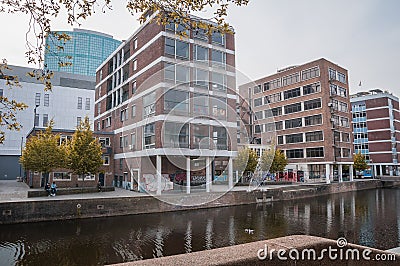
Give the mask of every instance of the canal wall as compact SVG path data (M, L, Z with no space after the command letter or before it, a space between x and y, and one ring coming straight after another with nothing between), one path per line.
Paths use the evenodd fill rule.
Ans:
M361 181L326 184L315 184L283 187L264 190L244 191L232 191L209 203L197 206L178 206L169 204L147 195L142 196L122 197L109 198L105 196L104 198L64 199L53 198L50 200L35 200L12 202L0 202L0 224L7 224L58 220L102 217L138 214L188 210L229 206L266 202L304 198L330 194L370 189L381 188L383 183L378 180L369 180L367 181ZM171 197L187 197L194 198L195 203L197 196L201 202L207 193L194 193L190 195L171 195Z
M300 235L293 235L284 237L261 241L226 247L190 253L164 257L117 264L114 266L141 266L162 265L166 266L185 265L194 265L198 266L213 265L303 265L307 266L318 265L358 265L362 264L369 265L398 265L400 259L400 255L358 245L346 243L319 237ZM298 260L292 259L293 258L298 258Z

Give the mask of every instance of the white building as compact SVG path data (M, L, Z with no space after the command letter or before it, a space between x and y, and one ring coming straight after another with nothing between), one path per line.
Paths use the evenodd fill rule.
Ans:
M14 76L18 76L21 87L14 87L10 89L6 84L6 81L0 76L0 96L6 97L11 100L26 103L29 107L23 111L17 112L17 120L22 126L21 131L11 131L6 129L6 127L0 127L1 130L6 132L4 144L0 144L0 179L14 179L22 173L18 160L21 154L21 150L25 143L25 139L28 132L33 128L35 119L35 126L43 127L53 118L55 129L75 129L80 120L87 116L93 122L94 109L95 77L72 74L59 72L55 72L52 82L53 87L52 91L44 91L44 85L35 79L26 75L33 69L24 67L10 66L13 70L8 70L5 74Z

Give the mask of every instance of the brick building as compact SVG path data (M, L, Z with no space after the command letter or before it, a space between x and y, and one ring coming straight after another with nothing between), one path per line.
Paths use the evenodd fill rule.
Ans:
M102 186L113 186L113 179L112 175L113 163L111 159L112 150L110 145L110 141L112 134L105 132L93 132L93 136L98 139L102 147L102 151L103 165L100 169L100 173L85 176L83 180L77 175L71 173L71 170L63 168L55 169L53 172L49 173L48 179L41 173L31 171L27 171L24 176L26 177L25 182L32 188L44 187L46 183L55 181L60 188L71 187L96 187L99 181ZM75 131L68 129L53 129L53 134L59 134L60 138L59 140L61 146L61 143L71 139ZM46 129L43 127L36 127L30 131L27 136L27 142L30 137L35 135L39 132Z
M186 185L186 192L190 194L190 185L205 185L207 191L211 190L212 181L232 182L232 157L236 155L236 108L235 73L232 69L235 65L234 34L222 35L216 32L209 36L202 30L186 31L188 38L176 35L185 29L180 25L170 24L165 26L152 23L148 20L127 39L97 70L95 129L114 133L113 141L114 183L119 186L142 189L160 194L162 190L172 189L174 183ZM192 20L202 20L193 16Z
M347 70L323 58L312 62L279 70L274 74L257 80L250 84L241 85L238 92L247 102L240 102L241 116L247 120L248 129L251 133L252 148L261 151L272 144L284 151L289 161L286 168L288 172L296 173L298 177L304 176L305 181L319 180L324 179L328 182L341 178L348 175L352 178L352 137L350 125L351 118L349 110L350 106Z
M399 156L397 148L397 144L400 140L400 135L398 131L400 127L399 98L390 93L379 89L375 89L367 92L360 92L351 96L353 133L354 135L354 152L364 154L371 168L364 172L364 176L399 175Z

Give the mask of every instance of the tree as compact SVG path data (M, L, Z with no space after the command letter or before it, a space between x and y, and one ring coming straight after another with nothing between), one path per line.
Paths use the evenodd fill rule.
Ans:
M102 152L100 143L94 138L90 126L89 118L85 117L84 121L80 123L72 137L72 139L68 146L67 152L68 156L68 162L67 164L68 168L72 170L74 174L78 175L84 179L85 175L95 174L99 172L99 170L103 163L102 156Z
M288 161L285 155L282 151L278 149L274 150L270 149L272 150L265 151L262 156L261 159L261 169L264 171L269 171L269 172L274 174L279 172L283 172L285 168L288 163Z
M68 24L72 26L80 26L83 20L94 15L97 11L104 13L112 11L112 0L65 0L61 1L45 0L41 1L21 0L0 0L0 13L9 13L17 15L28 15L30 18L25 35L27 51L25 53L29 64L34 64L37 69L27 73L30 77L35 78L43 83L45 90L52 90L51 80L53 73L47 70L44 64L44 54L46 50L46 37L50 34L58 41L65 42L70 40L70 36L64 33L52 32L52 20L66 14ZM153 21L157 23L165 25L171 23L183 25L187 29L205 30L210 35L214 30L223 33L232 31L225 20L229 4L240 6L247 5L250 0L199 0L195 1L189 0L127 0L126 8L132 15L140 14L139 21L142 23L147 20L149 14L154 13ZM19 130L20 126L15 119L16 112L27 107L25 104L6 99L0 96L0 127L5 125L12 130ZM196 21L190 19L191 13L203 11L211 8L215 10L210 20L215 21L214 25L200 20ZM70 66L72 62L64 61L72 59L68 55L65 59L59 58L59 66ZM0 76L2 76L2 70L7 66L5 58L0 64ZM4 131L0 131L0 144L4 141L5 136ZM57 50L63 51L63 46L56 46ZM180 34L185 35L185 31L183 29ZM30 37L35 40L33 42L29 40Z
M35 136L30 137L27 141L26 145L23 151L21 156L20 161L24 168L24 169L34 171L41 172L46 178L46 183L48 180L48 175L53 169L58 168L64 167L66 162L66 151L64 145L59 145L59 140L60 138L58 134L53 134L52 131L53 125L53 121L50 121L49 125L45 130L40 132Z
M364 155L360 153L358 153L354 155L353 159L354 165L354 169L359 172L368 169L368 165L366 161L366 159ZM359 177L361 176L359 173Z
M234 161L234 168L243 174L245 172L249 172L253 173L255 170L257 166L258 162L258 157L256 152L247 147L246 147L238 151L238 156L236 157Z

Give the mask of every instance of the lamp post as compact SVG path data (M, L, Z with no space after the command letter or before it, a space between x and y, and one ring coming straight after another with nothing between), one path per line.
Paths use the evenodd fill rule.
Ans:
M33 123L34 121L32 133L34 134L35 133L36 121L37 107L39 107L39 104L36 104L34 110L34 116ZM29 183L30 188L33 188L33 176L31 175L30 174ZM22 155L22 150L21 153Z

